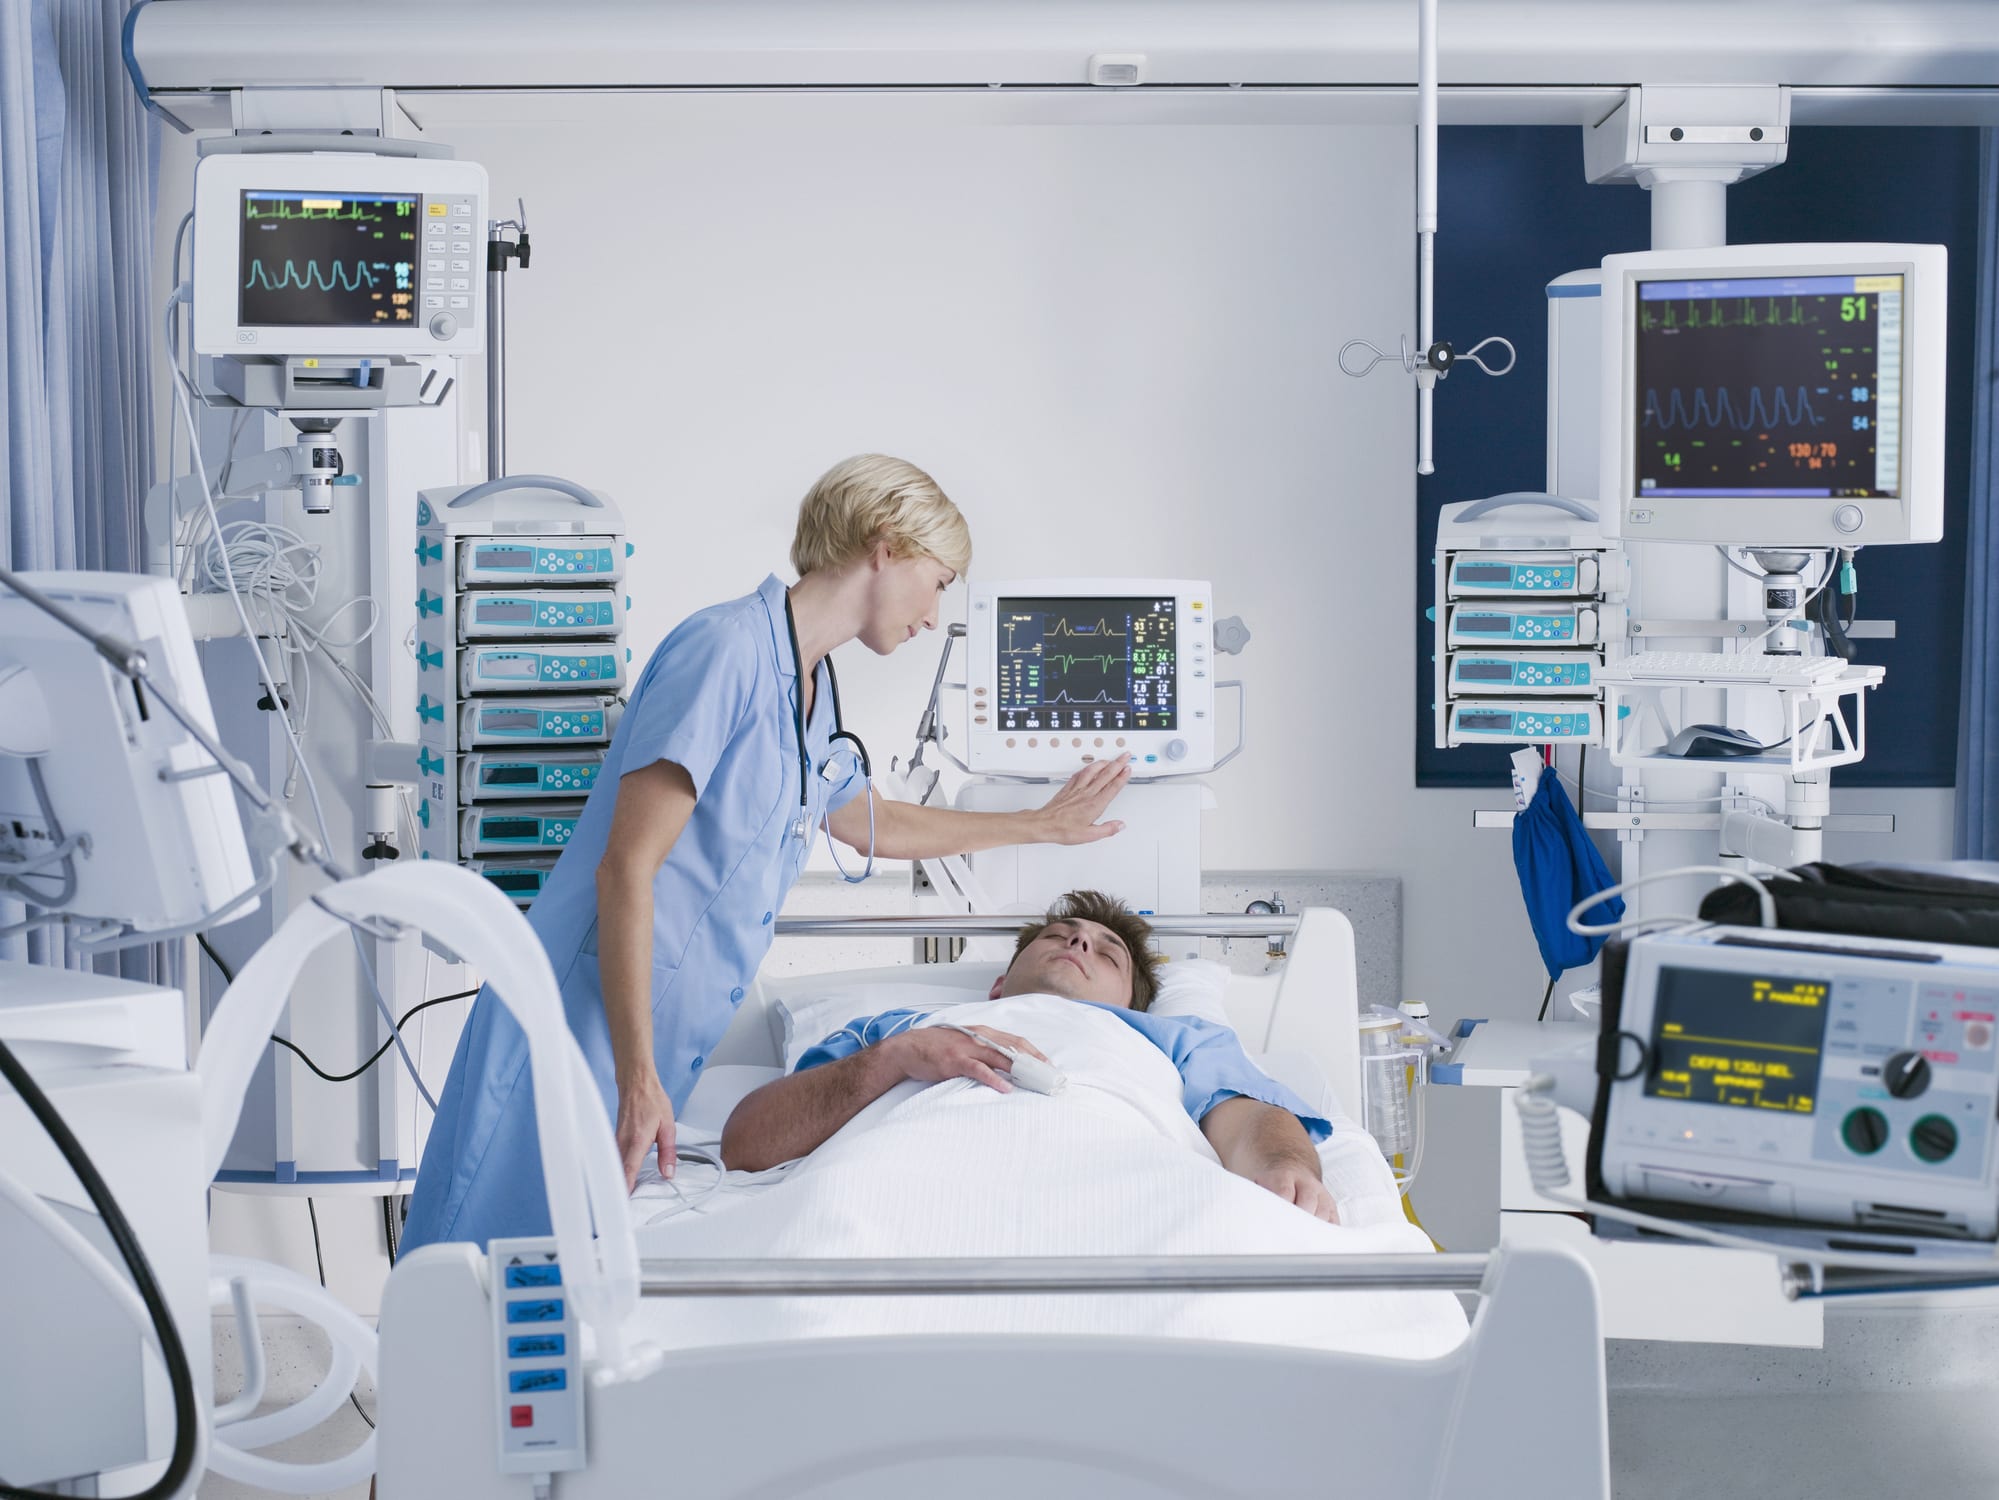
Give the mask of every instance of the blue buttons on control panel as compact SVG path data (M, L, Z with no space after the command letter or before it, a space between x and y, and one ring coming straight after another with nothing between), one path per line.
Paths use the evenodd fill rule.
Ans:
M507 1321L512 1324L562 1321L564 1317L564 1302L559 1299L513 1301L507 1304Z
M566 1334L557 1333L540 1335L510 1336L507 1341L508 1359L560 1357L566 1353Z
M509 1372L509 1391L514 1394L542 1391L559 1391L567 1388L567 1370L560 1368L517 1370Z
M505 1284L508 1289L552 1287L562 1285L560 1265L555 1264L531 1265L507 1266L505 1276Z
M533 569L537 574L554 575L572 575L610 572L613 567L613 555L609 548L564 549L560 548L535 548Z

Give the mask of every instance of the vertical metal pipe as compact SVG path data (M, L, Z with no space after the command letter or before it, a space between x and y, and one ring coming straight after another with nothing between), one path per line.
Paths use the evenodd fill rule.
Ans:
M486 317L487 479L495 479L506 476L505 431L505 273L507 262L500 221L489 221Z
M1416 220L1419 254L1417 358L1424 359L1434 340L1434 241L1438 223L1437 206L1438 96L1437 91L1437 0L1419 0L1418 10L1417 153ZM1433 377L1418 377L1418 475L1434 473L1432 449Z

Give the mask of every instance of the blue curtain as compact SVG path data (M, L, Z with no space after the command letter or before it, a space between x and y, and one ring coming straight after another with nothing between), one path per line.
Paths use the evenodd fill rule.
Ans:
M149 364L150 280L157 167L157 129L122 65L122 25L133 0L0 0L0 394L0 467L7 489L7 523L0 535L0 560L15 569L138 569L142 564L139 516L154 470ZM0 956L64 962L60 944L38 935L28 942L0 942ZM153 970L151 954L129 953L121 967L134 978ZM20 907L0 900L0 926L19 918Z
M1978 294L1975 315L1973 462L1966 546L1965 640L1957 772L1955 853L1960 859L1999 860L1999 364L1999 207L1999 133L1989 128L1981 131Z

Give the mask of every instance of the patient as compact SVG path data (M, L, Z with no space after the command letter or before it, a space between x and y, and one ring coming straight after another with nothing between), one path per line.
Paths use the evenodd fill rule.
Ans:
M1330 1134L1331 1124L1251 1064L1232 1031L1197 1018L1148 1015L1157 987L1147 924L1101 892L1077 891L1057 902L1045 919L1022 927L1010 966L993 986L989 1000L1050 996L1101 1009L1129 1025L1167 1057L1180 1074L1182 1104L1225 1167L1324 1221L1338 1222L1333 1198L1323 1184L1315 1142ZM889 1090L909 1080L929 1084L964 1078L1004 1094L1012 1091L1010 1058L990 1042L1052 1062L1027 1038L985 1026L968 1027L978 1036L926 1023L925 1012L898 1010L856 1019L806 1052L792 1073L745 1096L726 1122L720 1152L729 1169L759 1171L812 1153Z

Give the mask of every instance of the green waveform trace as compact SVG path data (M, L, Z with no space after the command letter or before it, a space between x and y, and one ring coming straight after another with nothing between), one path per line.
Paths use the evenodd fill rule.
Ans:
M1646 304L1641 308L1640 323L1642 331L1747 327L1818 327L1821 321L1815 312L1794 295L1782 305L1777 297L1762 299L1762 306L1754 299L1741 299L1739 306L1716 299L1691 299Z
M266 218L285 220L388 222L394 215L355 201L328 208L319 208L303 202L295 203L291 200L263 200L275 206L259 208L257 199L251 198L245 202L245 217L251 220Z
M260 258L253 260L244 289L285 290L295 287L310 290L337 290L349 292L377 286L375 272L366 262L354 262L351 272L346 262L332 261L330 272L321 269L319 261L307 261L303 273L296 262L287 259L275 280Z

